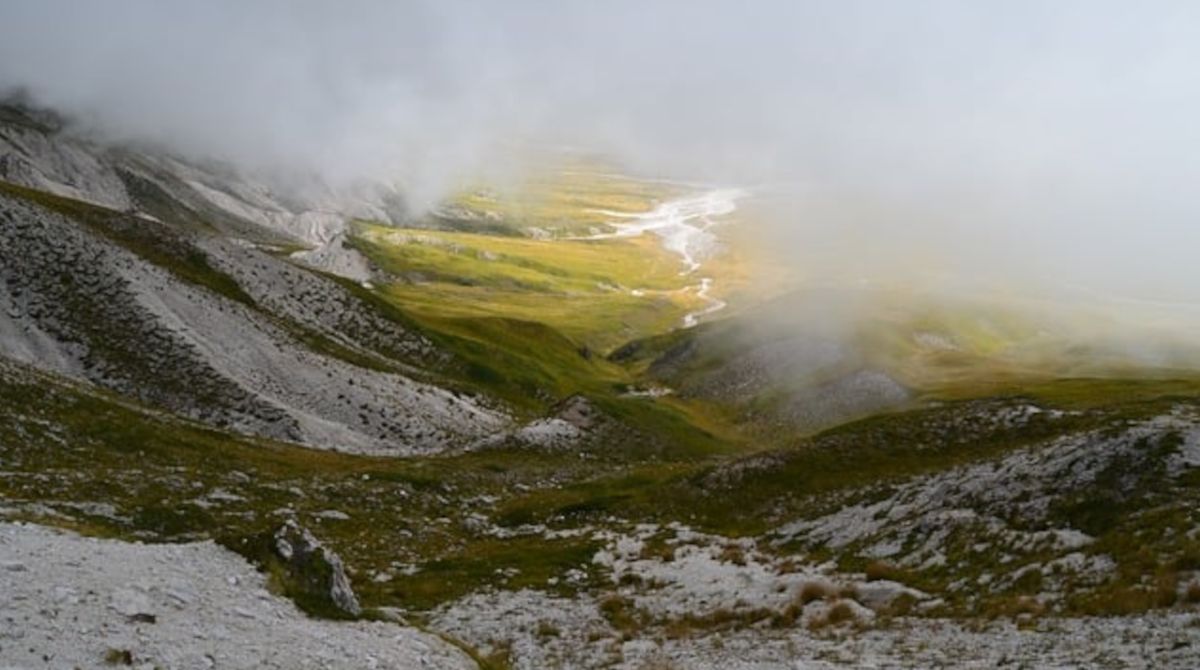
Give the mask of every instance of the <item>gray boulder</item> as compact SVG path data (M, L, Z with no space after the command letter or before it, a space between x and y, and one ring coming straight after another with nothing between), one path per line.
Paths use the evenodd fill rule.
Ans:
M293 520L289 520L274 533L273 551L283 565L286 575L288 589L297 600L310 605L327 603L346 615L359 616L362 610L350 584L340 557L334 552L325 547L306 529Z

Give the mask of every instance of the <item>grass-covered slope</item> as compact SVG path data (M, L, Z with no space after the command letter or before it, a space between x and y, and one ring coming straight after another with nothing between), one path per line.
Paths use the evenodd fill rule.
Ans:
M493 536L478 521L502 500L636 467L638 463L698 463L710 454L681 448L688 439L666 440L672 428L685 437L692 428L633 411L626 418L641 431L611 424L597 438L603 448L547 451L504 446L447 457L395 459L338 454L223 432L22 366L0 361L0 498L4 515L73 527L89 533L165 541L215 537L240 550L243 538L254 540L289 518L298 518L337 550L357 573L356 589L369 606L392 605L421 609L494 583L496 570L517 569L520 577L506 581L506 586L540 585L587 560L596 543L587 538L546 541L539 537L511 540ZM374 582L364 576L376 571L395 575L395 580ZM420 573L401 574L404 565L420 566ZM675 447L648 453L655 442Z
M692 288L696 280L682 275L679 257L665 250L653 236L624 239L588 240L547 240L468 233L402 229L361 224L353 244L390 277L383 294L414 314L431 317L500 317L544 323L596 352L605 352L628 340L676 328L685 314L704 306Z
M986 397L1035 388L1056 380L1082 377L1120 381L1192 378L1200 366L1200 350L1185 338L1167 336L1132 311L1117 320L1090 306L1051 301L970 298L943 292L918 293L878 288L840 289L807 288L742 311L729 319L629 342L611 353L609 358L650 383L673 388L687 399L711 402L729 411L735 422L759 436L812 432L883 410L920 406L941 399Z
M543 238L555 238L585 235L608 230L614 214L634 214L648 211L661 200L686 193L688 188L662 181L641 179L624 173L607 161L592 157L552 154L529 158L542 167L526 171L518 178L466 187L450 197L430 214L417 220L422 226L464 231Z
M1200 381L1123 382L1078 379L1048 384L1021 395L952 403L915 411L880 415L827 431L780 449L710 465L662 466L595 480L514 500L501 508L500 523L549 523L553 529L613 517L667 524L678 521L724 537L756 537L779 557L802 561L834 560L841 571L901 582L938 598L928 612L957 616L1119 614L1188 605L1196 600L1200 540L1196 539L1200 462Z
M513 309L423 308L421 302L318 273L273 254L201 231L182 228L7 184L4 232L18 255L3 269L10 308L12 355L214 425L326 447L353 448L356 442L404 454L431 448L465 449L481 438L502 438L503 421L492 410L498 407L518 422L541 416L577 393L590 397L615 421L638 420L647 452L678 449L718 450L720 441L690 422L690 407L622 396L633 380L625 371L594 354L582 336L572 337L554 327L582 323L565 312L557 325ZM579 266L599 262L603 252L584 252L581 261L561 260L566 282L582 282ZM633 243L624 262L632 265L639 254L653 258L658 248ZM312 422L311 415L345 426L348 432ZM597 333L603 324L595 321L586 332ZM217 343L235 337L237 348ZM422 299L439 297L431 286Z
M603 438L608 449L579 452L505 447L452 456L392 459L330 453L224 433L7 363L0 367L0 491L4 516L69 526L89 533L163 541L213 537L250 553L255 539L295 517L342 555L365 607L395 606L417 614L479 591L532 589L570 598L636 594L654 587L616 579L595 556L633 528L691 528L714 535L646 544L642 560L665 561L690 543L757 541L755 553L783 566L832 560L844 574L895 580L926 594L925 613L956 616L1121 613L1190 606L1188 589L1200 568L1194 509L1200 494L1196 384L1178 381L1113 388L1112 383L1077 380L1045 389L1040 396L964 402L856 422L778 450L742 457L664 452L647 459L642 434L614 429ZM689 627L750 625L771 613L695 611ZM735 566L749 559L726 546L719 560ZM637 626L657 627L655 615L631 611Z

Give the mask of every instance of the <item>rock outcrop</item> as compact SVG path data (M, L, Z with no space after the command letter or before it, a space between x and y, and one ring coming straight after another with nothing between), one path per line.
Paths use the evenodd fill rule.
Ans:
M362 610L345 571L344 565L338 555L324 546L307 530L293 520L289 520L275 532L273 550L283 566L289 588L297 591L292 595L302 602L326 601L346 615L359 616Z

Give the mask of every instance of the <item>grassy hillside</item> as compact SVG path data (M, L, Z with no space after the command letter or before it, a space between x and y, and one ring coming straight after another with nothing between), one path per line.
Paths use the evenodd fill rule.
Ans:
M6 516L68 526L91 534L172 541L214 536L236 549L278 525L284 517L296 516L342 553L357 571L395 572L397 564L420 566L422 571L386 583L357 579L355 587L369 605L401 604L418 610L493 583L497 571L519 569L519 578L505 580L505 587L541 586L588 559L596 544L587 538L550 541L537 537L506 541L481 533L473 518L490 512L499 501L631 469L688 468L713 456L722 443L710 437L708 452L670 447L697 443L687 436L695 431L679 414L666 413L643 403L602 403L602 407L638 429L616 427L605 432L599 449L552 451L498 447L474 453L428 458L374 458L326 452L226 433L19 366L0 362L0 494ZM327 518L330 509L346 513L349 518ZM648 448L658 440L665 448L657 453Z
M354 332L320 332L256 303L232 276L215 268L201 244L213 230L194 226L191 218L177 227L0 181L0 192L65 216L189 284L250 307L279 324L312 350L371 370L402 371L423 380L465 390L479 390L498 395L519 411L536 415L574 393L613 398L635 381L626 371L605 361L601 353L631 337L675 328L682 315L702 304L689 289L694 280L679 275L679 257L664 250L652 235L618 240L541 240L476 233L399 229L363 223L354 227L353 243L397 281L371 290L330 276L356 305L369 311L379 324L391 324L404 331L416 330L439 344L441 351L420 358L371 345L377 334ZM92 326L110 328L112 342L125 337L120 325L87 320Z
M382 288L384 295L413 314L429 317L499 317L542 322L582 345L602 353L630 339L675 328L686 313L704 306L691 289L696 280L680 275L681 265L678 257L662 249L654 236L606 240L541 240L480 234L391 228L360 223L354 244L395 279Z
M1137 312L1114 315L1092 305L1061 302L958 296L946 293L917 293L879 288L806 288L742 310L731 318L629 342L611 353L609 358L636 375L677 390L686 399L711 401L731 411L734 421L758 436L815 431L886 409L913 408L940 400L984 397L1038 390L1057 379L1086 378L1122 380L1200 379L1200 349L1184 337L1146 326Z
M681 195L687 191L686 187L659 181L645 180L622 173L618 168L603 160L578 156L551 155L534 158L541 168L522 171L519 177L499 182L494 180L463 188L420 222L427 226L472 231L484 230L507 235L533 235L553 238L584 235L608 229L613 216L606 212L638 213L650 210L663 199Z
M72 527L92 534L166 541L216 537L236 550L253 553L256 537L295 516L343 555L354 572L354 585L367 607L400 606L415 614L482 588L548 590L565 596L614 590L605 570L590 562L605 528L618 532L639 523L680 523L728 537L770 537L782 524L799 519L822 519L848 506L882 503L921 477L943 476L1053 440L1100 433L1119 434L1123 427L1196 404L1200 386L1182 382L1119 384L1075 379L1045 392L1044 412L1020 424L997 420L1030 402L1022 397L957 404L859 421L782 449L745 458L678 454L645 460L636 434L611 433L605 437L609 449L584 453L501 448L453 456L400 459L356 457L225 434L14 366L0 366L0 493L7 516ZM837 548L795 541L768 549L781 559L833 558L845 571L873 570L947 599L942 615L1008 614L1035 586L1017 579L990 589L960 586L985 574L1013 575L1066 554L1040 545L1007 546L1013 563L1001 565L970 554L970 543L1004 542L1005 533L1030 533L1054 527L1083 529L1096 539L1084 552L1116 561L1116 575L1098 584L1081 581L1068 587L1056 606L1067 612L1130 612L1176 605L1162 584L1180 584L1195 567L1200 548L1188 532L1199 490L1194 472L1167 475L1181 439L1168 429L1111 456L1092 483L1065 490L1037 490L1050 498L1045 519L1015 515L1010 530L960 529L940 549L960 557L943 567L921 568L905 559L920 543L873 568L867 541Z

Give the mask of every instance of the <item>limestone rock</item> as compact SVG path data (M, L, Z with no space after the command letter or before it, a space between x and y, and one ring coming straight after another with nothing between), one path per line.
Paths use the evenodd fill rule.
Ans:
M354 616L361 614L361 607L347 577L343 563L338 555L322 545L309 531L293 521L289 520L274 533L274 552L282 562L293 585L303 595L327 600L342 612Z

